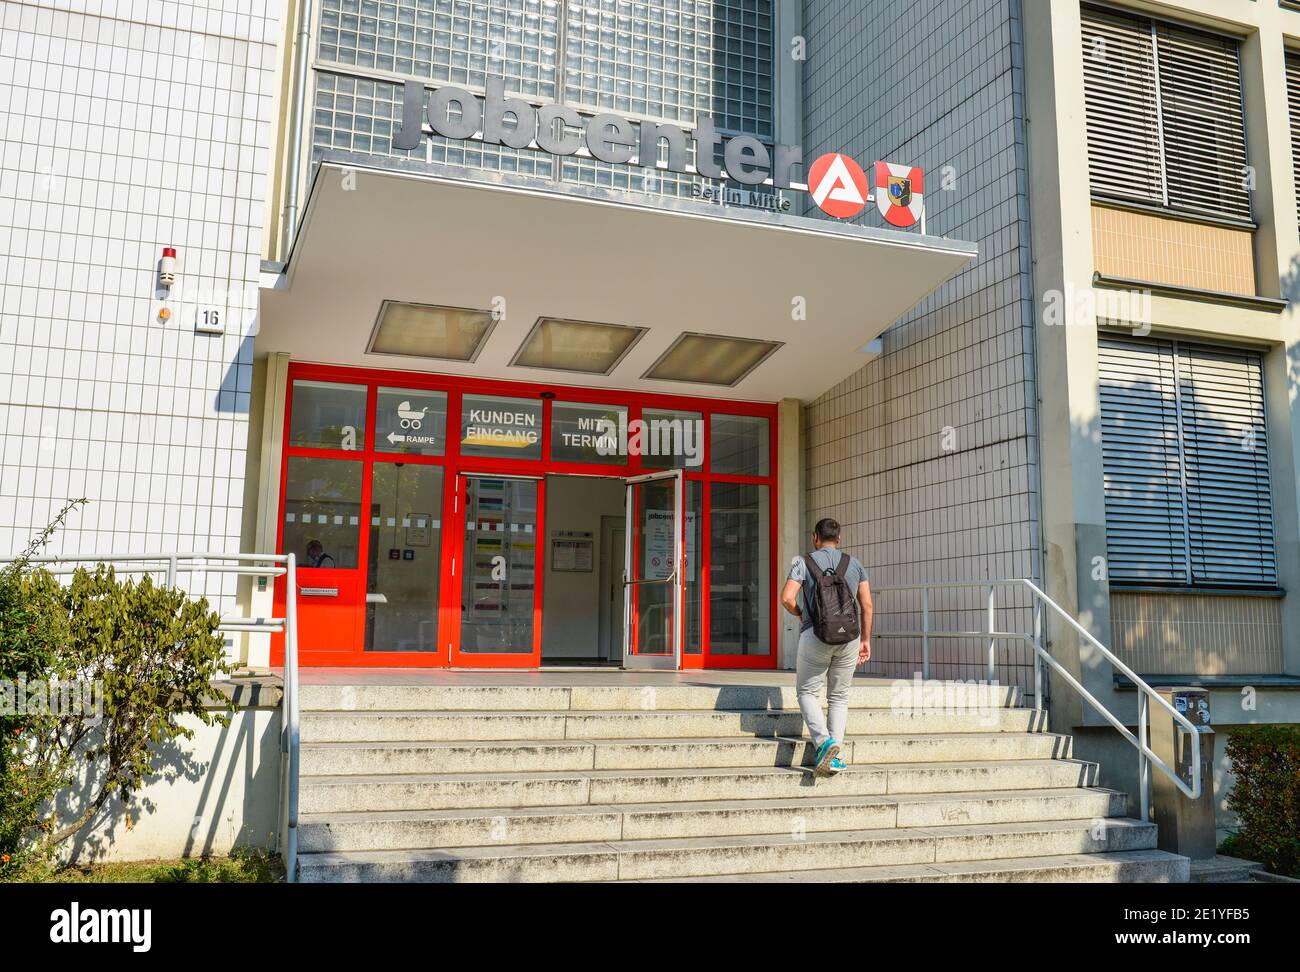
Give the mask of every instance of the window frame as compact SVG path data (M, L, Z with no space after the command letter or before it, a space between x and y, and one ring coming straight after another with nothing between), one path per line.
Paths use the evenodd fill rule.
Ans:
M1296 211L1298 222L1300 222L1300 48L1287 47L1284 52L1284 69L1286 80L1292 154L1292 161L1296 200Z
M1099 334L1098 429L1103 450L1103 498L1105 507L1107 576L1112 590L1156 590L1197 593L1224 591L1246 594L1274 594L1282 590L1276 521L1272 511L1275 500L1275 475L1268 443L1271 425L1267 397L1265 349L1255 347L1161 335L1138 337L1125 330L1106 328ZM1107 418L1101 341L1123 344L1154 359L1167 353L1171 399L1162 402L1161 437L1171 439L1177 460L1177 502L1146 515L1154 527L1160 516L1180 529L1173 537L1181 548L1180 564L1184 578L1115 576L1117 564L1127 564L1127 560L1116 555L1112 526L1119 518L1113 514L1113 505L1136 497L1119 493L1108 482L1119 462L1106 458ZM1203 457L1211 455L1213 448L1196 444L1205 441L1188 437L1198 431L1194 399L1188 400L1188 390L1195 396L1196 357L1216 354L1254 358L1258 368L1245 376L1248 380L1258 374L1258 400L1248 403L1257 406L1262 425L1257 428L1262 456L1252 468L1263 474L1263 503L1265 514L1252 520L1255 528L1266 535L1271 557L1261 561L1260 580L1243 580L1209 572L1205 566L1208 539L1203 508L1219 494L1198 486L1193 480L1199 474ZM1111 439L1111 449L1122 449L1122 441ZM1143 525L1143 518L1131 517L1132 525ZM1150 423L1153 417L1146 413L1138 413Z
M1166 129L1171 117L1165 106L1164 80L1162 76L1161 33L1171 31L1221 40L1232 44L1236 73L1235 105L1240 115L1241 167L1250 168L1249 129L1244 88L1245 81L1241 55L1242 38L1238 35L1147 14L1102 2L1083 2L1081 8L1080 56L1084 68L1084 113L1090 199L1095 205L1148 212L1183 221L1215 224L1253 230L1258 230L1254 207L1254 189L1244 188L1244 214L1230 207L1211 209L1194 207L1172 197L1170 190L1169 159L1170 132ZM1128 20L1140 29L1139 35L1149 38L1150 70L1155 130L1144 136L1154 144L1156 173L1161 199L1148 199L1106 191L1105 185L1098 187L1098 176L1093 163L1093 127L1089 125L1090 83L1086 65L1089 54L1087 45L1088 15L1090 11L1103 16ZM1210 183L1208 177L1205 182L1214 189L1223 182ZM1195 131L1195 126L1186 126L1187 131Z

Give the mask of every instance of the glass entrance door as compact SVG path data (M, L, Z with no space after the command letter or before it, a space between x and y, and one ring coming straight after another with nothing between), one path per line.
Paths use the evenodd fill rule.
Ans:
M357 619L364 588L361 518L364 496L364 467L361 461L303 456L290 457L286 462L281 550L298 555L297 599L302 611L299 623L300 644L309 645L310 663L345 664L357 651L359 636ZM277 585L277 611L284 611L284 584Z
M541 572L539 568L544 482L535 478L464 474L458 476L454 506L461 530L461 540L451 562L452 581L459 593L459 627L451 652L451 664L481 667L535 667L541 663Z
M408 462L374 462L372 466L363 645L367 653L403 653L390 661L400 665L416 654L427 656L421 662L436 665L439 645L440 585L442 566L442 519L444 471L441 466Z
M624 617L624 667L635 669L677 669L681 667L684 540L683 522L684 484L682 471L632 478L627 480Z

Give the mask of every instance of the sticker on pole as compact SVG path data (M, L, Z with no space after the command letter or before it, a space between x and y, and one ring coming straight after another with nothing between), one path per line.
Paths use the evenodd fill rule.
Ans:
M846 219L855 216L863 210L869 197L869 189L866 175L856 161L841 153L828 153L815 160L808 171L809 190L815 203L831 217Z
M924 212L924 177L922 169L878 161L875 165L875 199L883 218L891 225L903 228L915 226L921 219Z

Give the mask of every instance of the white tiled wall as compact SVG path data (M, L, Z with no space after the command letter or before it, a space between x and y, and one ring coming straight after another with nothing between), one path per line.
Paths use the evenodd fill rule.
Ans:
M804 77L806 158L841 149L866 163L879 159L925 167L929 233L979 243L979 259L884 335L883 355L810 405L806 413L808 523L829 515L842 522L848 545L863 561L877 585L1037 576L1038 534L1034 367L1019 12L1020 0L835 0L804 5L808 55ZM935 642L933 676L966 679L983 677L983 642ZM934 629L982 630L988 594L974 590L944 595ZM921 630L917 595L878 596L877 630ZM871 672L908 677L919 659L918 643L878 641ZM1031 669L1026 649L1001 649L1002 677L1023 682ZM1001 612L998 627L1028 625L1025 611ZM879 215L869 212L857 220L882 226Z
M239 547L257 289L282 0L5 0L0 6L0 260L0 425L0 557L17 550L73 496L89 499L52 543L50 552L73 554L157 550L235 550ZM179 250L180 271L165 324L157 317L166 293L157 288L157 260L168 243ZM195 334L194 315L206 307L219 310L227 327L223 335ZM232 594L234 578L215 576L193 581L193 593Z

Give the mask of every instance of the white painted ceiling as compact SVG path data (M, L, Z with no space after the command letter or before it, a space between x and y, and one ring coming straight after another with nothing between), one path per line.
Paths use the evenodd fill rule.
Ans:
M287 271L262 293L256 352L286 352L301 361L759 401L812 400L869 360L861 349L976 256L975 245L873 228L685 202L664 203L633 195L588 197L514 184L352 168L353 189L336 163L324 163L316 175ZM373 354L365 352L383 299L491 310L496 297L505 298L506 317L497 324L476 362L470 364ZM641 326L649 330L609 376L591 376L509 366L510 361L539 316ZM780 348L734 388L643 379L643 375L683 330L782 341ZM807 320L792 320L792 301L805 301Z

